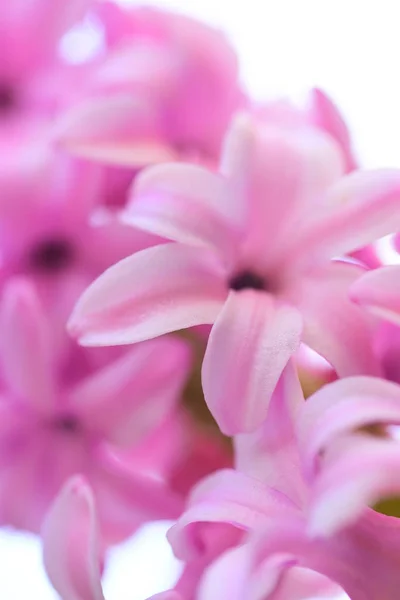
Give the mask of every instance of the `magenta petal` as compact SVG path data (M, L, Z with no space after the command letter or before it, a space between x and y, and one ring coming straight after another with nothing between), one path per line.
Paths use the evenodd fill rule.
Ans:
M5 289L0 309L0 355L4 377L7 383L15 394L26 402L31 403L37 409L43 412L47 411L51 408L53 401L53 379L50 331L48 329L45 317L34 289L27 280L15 279L9 282Z
M43 539L43 552L45 568L52 584L63 599L80 600L104 600L100 578L100 557L97 536L97 528L94 501L91 491L82 478L77 476L67 482L52 506L44 524L42 533Z
M227 182L222 176L195 165L183 164L164 164L144 171L136 180L130 202L124 216L125 222L171 240L191 244L203 244L213 247L229 257L235 252L244 224L241 212L235 205L235 194Z
M363 306L376 315L393 322L398 325L400 324L400 266L392 265L367 272L356 281L353 284L350 289L350 296L352 300Z
M80 384L72 392L70 400L89 428L104 435L115 444L127 446L137 443L162 422L174 408L179 400L189 371L190 361L189 347L184 341L172 337L153 340L139 344L122 357Z
M222 431L228 435L252 431L259 426L266 417L270 399L283 369L299 344L302 326L301 316L297 310L289 306L276 304L269 294L250 290L231 293L211 332L203 364L202 378L205 397L211 411Z
M340 376L346 376L360 374L380 375L380 370L378 360L373 351L372 340L373 330L371 321L366 314L351 302L348 297L349 289L353 282L363 273L363 269L353 264L338 261L332 263L327 267L304 280L302 290L298 290L293 296L294 301L298 303L304 319L303 341L330 362Z
M109 269L88 288L77 303L69 325L71 331L85 345L114 345L131 343L141 341L173 331L201 324L212 323L217 316L227 294L224 271L211 252L204 248L198 248L172 243L147 249L121 261Z

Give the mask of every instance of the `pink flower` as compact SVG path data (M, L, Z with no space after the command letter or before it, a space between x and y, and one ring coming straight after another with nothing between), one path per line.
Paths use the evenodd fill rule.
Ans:
M221 33L208 26L182 15L171 13L148 7L143 7L127 10L105 1L98 8L98 13L103 21L109 48L104 60L93 69L83 87L84 92L71 109L61 119L57 127L57 136L62 144L75 154L108 163L136 167L150 163L181 158L213 164L218 158L222 140L234 112L245 104L244 96L239 87L237 60L234 51Z
M174 338L166 338L144 344L122 355L119 359L73 385L66 386L58 370L57 357L51 342L51 330L32 287L25 280L12 280L5 289L0 314L1 332L0 349L3 383L2 387L0 440L2 465L0 483L0 522L37 531L50 504L66 480L76 473L83 473L91 483L98 503L102 534L107 541L117 541L146 519L170 518L179 512L180 502L160 480L146 476L132 466L131 449L162 423L175 408L187 375L189 364L188 349L184 342Z
M354 600L396 599L400 580L398 566L400 558L399 523L397 519L379 514L368 508L383 498L397 497L400 487L398 474L399 441L391 435L391 427L400 423L400 386L371 377L347 378L327 385L304 403L299 385L291 369L287 366L272 400L267 420L257 432L236 437L237 471L222 471L207 478L193 489L185 512L167 535L176 555L187 562L187 569L193 573L196 566L202 569L193 583L196 593L181 596L201 600L254 598L291 600L310 596L295 595L294 590L303 588L298 581L306 581L315 592L322 583L326 593L337 591L338 584ZM228 528L224 537L219 533L217 545L213 536L215 525L234 528L241 536L239 546ZM310 569L317 574L311 577L296 567ZM317 575L330 578L329 584ZM377 436L368 431L382 432Z
M237 120L228 138L222 160L221 174L215 174L197 166L176 164L153 167L138 178L124 221L177 242L148 249L122 261L102 275L80 298L70 323L71 331L87 346L131 343L158 336L167 332L204 323L214 323L209 339L203 366L203 388L209 407L224 434L254 430L265 418L271 394L286 363L302 341L327 359L340 376L362 373L379 374L379 366L372 350L370 324L365 314L348 300L348 288L363 270L358 265L330 260L367 244L400 226L400 171L357 172L341 178L340 156L331 140L313 129L300 135L270 128L255 130L251 121L243 117Z
M236 437L237 471L225 470L210 476L194 488L185 511L168 535L176 556L186 562L186 568L175 589L155 597L159 600L227 600L258 599L298 600L320 595L330 597L343 590L354 600L395 600L398 594L400 549L399 520L376 513L367 507L380 499L400 492L400 480L398 476L399 442L391 436L391 426L400 423L400 386L371 377L353 377L329 384L305 403L294 371L288 365L274 395L266 421L259 431ZM72 482L59 497L49 515L44 532L45 563L52 583L63 597L76 597L82 600L97 598L99 579L96 550L88 544L93 538L93 502L87 489L81 484ZM74 547L68 542L80 535L81 547L87 549L79 563L73 561ZM91 586L79 587L81 581L91 581ZM375 429L382 432L381 437L369 432Z
M137 250L160 242L160 238L123 225L118 219L116 213L99 205L104 191L105 175L100 166L70 157L52 148L44 134L34 136L29 132L20 135L4 158L0 176L0 187L2 195L0 210L0 248L2 256L1 279L5 282L11 275L24 274L35 281L47 311L52 315L55 327L60 328L60 336L65 336L65 323L76 300L88 284L108 266Z

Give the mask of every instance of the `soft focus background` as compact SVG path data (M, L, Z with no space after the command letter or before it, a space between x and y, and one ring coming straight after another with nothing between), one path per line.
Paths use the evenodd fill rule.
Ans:
M400 0L266 0L248 0L241 2L226 0L160 0L152 4L181 10L223 28L235 44L241 61L242 77L250 91L258 98L289 94L298 99L310 87L316 85L325 89L340 106L351 128L361 164L369 167L400 166L400 87L399 78L400 36L398 31ZM148 596L169 586L177 576L179 566L172 556L164 537L168 524L147 525L133 539L111 552L105 578L105 593L107 600L143 600ZM7 600L49 600L57 598L47 582L41 564L40 545L33 536L3 532L0 536L0 598ZM92 23L73 31L64 38L60 51L72 61L79 62L88 56L102 40ZM133 4L128 0L119 0L124 4Z

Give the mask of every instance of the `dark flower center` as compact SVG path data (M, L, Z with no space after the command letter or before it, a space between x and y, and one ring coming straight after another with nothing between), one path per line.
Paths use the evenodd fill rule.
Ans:
M64 433L73 434L77 433L81 430L81 426L79 421L77 417L73 415L62 415L56 419L54 424L56 429Z
M17 99L15 91L13 87L9 85L5 84L0 84L0 115L10 113L17 104Z
M69 266L73 259L74 254L73 249L68 241L63 239L51 239L40 242L36 245L31 253L30 260L31 265L35 270L53 272L62 270Z
M267 287L264 279L258 275L249 271L243 271L231 278L229 282L229 288L235 291L240 291L245 289L266 290Z

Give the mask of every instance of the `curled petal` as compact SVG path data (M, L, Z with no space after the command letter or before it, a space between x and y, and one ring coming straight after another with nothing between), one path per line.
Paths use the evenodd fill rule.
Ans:
M385 440L359 435L354 435L338 442L338 456L331 456L329 461L322 469L313 486L309 512L309 531L311 536L331 536L345 527L357 521L368 506L372 506L381 500L400 496L400 479L397 475L400 471L400 456L398 443L391 440Z
M90 489L80 476L76 476L67 482L52 506L44 524L42 533L43 541L43 557L46 570L51 582L63 600L104 600L100 578L100 557L97 536L97 527L94 500Z
M72 393L70 399L89 428L99 431L113 443L130 446L137 443L161 423L173 409L178 401L188 374L190 361L189 347L184 341L173 337L148 341L138 345L127 354L81 383Z
M299 312L287 305L277 306L269 294L248 290L239 292L231 292L228 299L211 332L203 364L202 378L205 398L214 417L223 432L228 435L252 431L258 427L266 417L271 396L282 372L288 361L297 348L300 341L302 322Z
M50 333L45 317L34 289L28 281L23 279L16 279L10 281L5 288L0 309L0 354L3 372L3 376L13 392L24 401L32 404L35 408L45 412L51 409L53 398L53 386L51 344Z
M382 425L400 424L400 387L394 383L373 377L348 377L334 382L327 385L307 399L297 421L297 431L304 467L308 476L313 476L317 470L319 459L325 449L340 436L369 426Z
M223 177L198 166L186 164L166 164L151 168L140 174L134 185L133 194L124 216L125 222L171 240L191 244L204 244L215 248L230 257L236 249L244 222L238 217L234 199L235 195Z
M364 275L354 282L350 289L350 295L351 299L367 309L374 314L392 322L400 326L400 267L396 265L391 265L366 272Z
M199 557L209 554L215 548L214 544L227 547L232 545L232 541L237 541L237 534L243 531L251 531L259 527L268 520L285 511L290 512L294 510L294 506L286 496L257 480L233 470L222 470L204 479L194 488L190 497L188 507L176 524L169 530L168 537L177 556L185 559ZM235 535L234 529L238 530Z
M214 321L227 295L224 270L208 249L187 246L173 243L147 249L121 261L109 269L88 288L77 303L69 324L70 331L85 345L115 345L132 343L155 337L176 330Z

